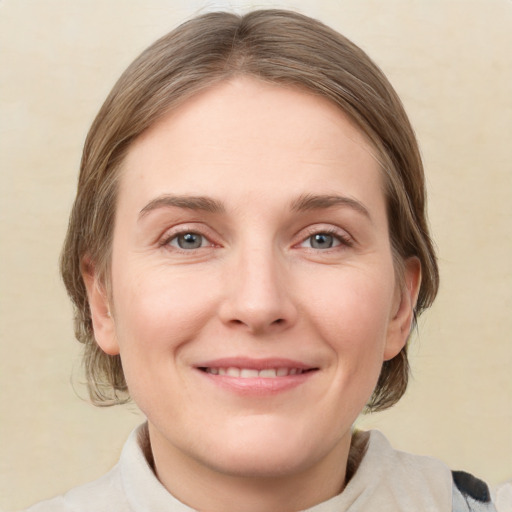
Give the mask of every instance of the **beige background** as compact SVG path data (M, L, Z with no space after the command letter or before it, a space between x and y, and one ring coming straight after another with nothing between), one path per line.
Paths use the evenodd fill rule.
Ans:
M90 122L117 76L145 46L197 11L222 7L289 6L322 19L361 45L384 69L402 97L418 133L428 174L431 224L439 251L443 283L435 307L422 318L411 349L414 377L406 397L392 411L361 420L361 426L382 428L398 448L440 457L452 467L470 470L494 484L512 478L512 233L512 0L366 0L223 2L146 0L142 1L0 0L0 309L0 507L13 510L103 474L113 464L128 433L141 419L134 407L97 409L86 403L79 362L80 349L72 334L70 308L57 272L57 261L75 186L81 147Z

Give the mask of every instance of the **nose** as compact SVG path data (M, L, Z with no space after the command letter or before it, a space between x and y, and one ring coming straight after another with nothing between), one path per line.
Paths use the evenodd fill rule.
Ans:
M248 249L236 256L236 263L230 266L230 270L225 282L226 295L220 307L220 315L222 322L231 327L242 328L255 335L272 334L286 329L295 323L297 316L297 309L292 297L292 283L285 264L273 253L272 249Z

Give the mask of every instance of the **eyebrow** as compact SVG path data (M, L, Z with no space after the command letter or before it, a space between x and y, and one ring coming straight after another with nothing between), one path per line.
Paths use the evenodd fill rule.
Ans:
M348 207L365 216L371 221L372 220L368 210L362 203L355 199L350 197L337 195L323 195L303 194L293 201L291 207L292 211L304 211L320 209L325 209L338 206Z
M165 207L175 207L187 209L204 211L210 213L221 213L225 211L224 206L218 200L203 196L189 196L167 195L162 195L150 201L139 213L139 219L143 217L153 210Z
M221 202L212 198L204 196L199 196L177 195L166 194L158 197L150 201L139 213L139 219L143 217L152 211L160 208L173 207L203 211L210 213L221 213L225 212L225 207ZM304 194L295 199L291 204L291 211L301 212L312 210L326 209L338 206L348 207L365 216L371 221L371 217L369 211L362 203L355 199L350 197L337 195L322 195Z

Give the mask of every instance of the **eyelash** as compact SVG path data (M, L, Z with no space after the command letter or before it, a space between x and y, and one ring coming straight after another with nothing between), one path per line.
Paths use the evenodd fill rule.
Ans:
M159 242L159 247L172 247L172 250L184 253L189 253L210 247L221 246L211 241L209 237L196 229L184 229L170 233ZM319 235L323 235L332 236L339 244L323 249L311 247L304 247L308 250L322 252L328 252L340 248L352 247L354 243L353 239L346 233L341 233L337 228L325 228L321 229L313 227L306 228L307 236L301 238L300 242L294 245L294 247L300 247L314 236ZM170 243L182 236L187 235L196 235L203 239L202 243L207 242L207 245L194 248L186 249Z
M355 241L346 233L340 233L340 230L332 227L323 228L319 229L318 227L311 227L306 229L308 233L306 237L302 239L303 240L296 245L300 246L309 240L316 235L327 235L332 237L339 242L339 244L325 249L317 249L313 247L306 248L314 251L325 252L336 249L341 247L341 249L349 247L353 247Z
M203 249L209 247L214 247L216 244L211 241L209 237L202 233L198 230L190 229L184 229L179 231L170 233L160 241L159 246L164 247L172 247L173 250L185 253L189 253L196 250ZM202 238L204 243L205 240L208 244L197 248L187 249L177 246L171 244L172 240L177 240L178 238L187 235L195 235Z

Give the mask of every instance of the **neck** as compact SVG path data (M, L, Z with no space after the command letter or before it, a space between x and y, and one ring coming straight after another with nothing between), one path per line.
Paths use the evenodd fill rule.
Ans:
M341 492L344 487L351 440L350 432L324 457L307 467L293 471L264 475L239 475L221 471L203 464L196 459L191 458L175 447L170 445L158 432L149 425L150 451L154 461L154 470L159 480L172 495L186 505L197 510L208 510L208 512L293 512L306 509L327 500Z

